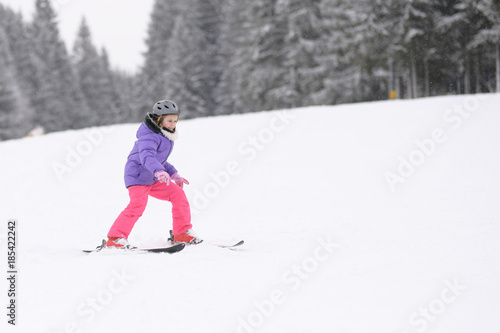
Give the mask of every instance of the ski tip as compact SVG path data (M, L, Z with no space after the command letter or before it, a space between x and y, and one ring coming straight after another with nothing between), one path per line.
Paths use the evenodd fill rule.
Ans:
M218 247L230 249L234 249L244 244L244 242L245 241L241 240L240 241L231 245L216 244L212 244Z

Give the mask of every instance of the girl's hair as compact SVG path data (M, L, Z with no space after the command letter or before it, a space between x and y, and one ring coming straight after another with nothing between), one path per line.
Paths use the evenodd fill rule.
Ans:
M159 116L158 116L156 120L156 124L161 127L161 124L166 115L161 115Z

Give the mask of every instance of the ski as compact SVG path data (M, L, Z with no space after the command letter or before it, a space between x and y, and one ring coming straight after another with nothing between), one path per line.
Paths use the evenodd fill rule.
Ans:
M178 252L184 249L185 245L184 243L180 243L168 247L154 248L136 248L118 249L119 251L123 251L129 253L129 252L148 253L170 253L170 254ZM105 247L106 242L107 241L103 240L102 244L95 249L91 250L81 250L85 253L91 253L98 252L104 249Z
M212 244L212 245L223 248L234 249L236 247L240 246L244 244L244 240L240 240L240 241L232 245L215 244Z

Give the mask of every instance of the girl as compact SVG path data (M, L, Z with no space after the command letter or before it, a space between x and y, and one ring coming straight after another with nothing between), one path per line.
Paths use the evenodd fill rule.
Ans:
M125 184L129 192L130 202L113 224L108 234L108 238L105 247L112 248L131 248L127 240L135 223L142 215L146 207L149 196L168 201L172 203L173 229L173 241L191 244L196 244L202 241L191 234L191 217L189 204L182 186L190 183L178 174L174 166L167 161L178 135L176 128L180 113L178 106L173 101L163 100L156 103L153 107L153 112L146 115L145 122L141 124L137 132L137 139L125 165Z

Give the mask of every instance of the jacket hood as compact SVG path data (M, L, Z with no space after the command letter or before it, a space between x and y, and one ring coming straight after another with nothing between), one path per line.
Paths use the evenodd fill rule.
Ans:
M175 141L178 137L178 132L176 128L174 131L170 131L157 125L156 121L159 116L155 114L151 113L147 113L145 118L145 122L142 124L137 133L137 136L142 135L140 136L147 134L151 132L155 133L160 134L170 140Z

